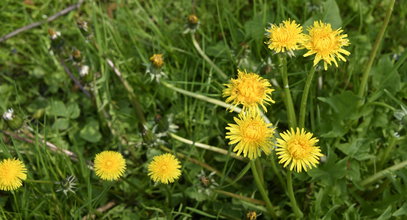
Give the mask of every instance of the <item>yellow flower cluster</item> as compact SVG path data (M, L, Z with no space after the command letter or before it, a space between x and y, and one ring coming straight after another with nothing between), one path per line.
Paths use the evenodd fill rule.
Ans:
M271 97L271 93L275 90L270 88L271 84L265 79L254 73L248 73L245 71L238 70L238 75L237 79L231 79L229 84L225 84L226 87L223 91L223 96L227 97L226 102L232 104L231 110L239 105L242 105L242 111L235 120L236 124L227 124L230 126L225 129L229 130L226 137L230 140L229 144L237 144L233 150L235 152L239 155L243 153L244 156L249 158L254 159L260 156L262 151L266 154L270 154L272 148L271 139L274 133L274 129L271 124L265 122L261 115L260 108L266 112L267 111L266 104L272 103L276 102Z
M159 156L155 156L150 164L149 163L148 169L149 173L148 174L154 182L160 182L165 184L172 183L180 177L181 173L180 169L181 165L177 158L171 154L167 153ZM126 168L126 164L125 160L121 154L117 152L111 151L104 151L96 155L94 162L94 169L97 176L104 180L117 180L122 177Z
M270 88L270 83L265 79L254 73L248 73L238 70L238 75L237 79L231 79L231 83L225 84L226 88L223 91L223 96L227 97L226 102L234 104L232 108L242 104L242 112L234 120L236 124L228 123L226 138L230 140L228 144L235 145L233 151L240 155L247 157L251 160L260 157L263 151L266 155L270 154L273 148L273 140L275 129L271 123L267 123L262 116L259 106L266 112L265 104L276 102L271 97L271 93L275 90ZM315 144L319 141L309 133L302 129L297 128L296 131L293 130L280 133L281 139L277 139L276 151L279 159L279 163L284 163L284 167L290 164L290 170L294 170L298 172L306 171L317 165L319 157L322 156L320 148Z
M318 64L322 60L324 63L324 69L327 70L329 65L333 63L338 67L337 59L346 62L346 58L342 55L350 55L349 51L342 48L345 46L349 46L349 41L347 38L347 34L342 34L343 30L339 29L333 30L330 24L323 23L322 21L314 21L313 25L307 28L308 34L302 34L302 27L294 21L287 20L278 26L272 24L269 29L266 30L269 40L265 42L269 48L277 53L284 52L288 52L289 55L292 55L294 50L297 50L305 48L309 51L303 55L305 57L310 56L315 54L314 62L314 66Z

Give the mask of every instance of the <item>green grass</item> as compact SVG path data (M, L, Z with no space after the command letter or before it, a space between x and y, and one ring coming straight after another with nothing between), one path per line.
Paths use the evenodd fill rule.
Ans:
M407 101L406 28L407 2L396 1L394 10L372 66L366 91L361 99L358 95L362 78L377 35L383 23L389 1L372 0L344 1L265 1L159 1L134 1L111 1L88 1L79 9L37 28L29 30L0 43L0 113L12 107L16 114L24 120L25 126L18 131L12 131L1 119L0 159L15 157L23 160L28 169L28 178L17 191L0 191L0 219L79 219L88 215L95 215L99 219L212 219L244 219L250 210L261 214L260 219L271 219L247 162L181 142L168 134L169 124L177 124L176 135L190 140L233 151L225 136L227 123L232 123L235 115L222 107L175 91L158 82L149 82L146 67L153 53L163 53L165 58L163 70L168 76L164 81L181 89L223 101L222 91L227 80L236 76L238 68L258 73L263 77L282 85L277 57L265 45L265 29L271 23L278 23L288 18L295 19L305 27L320 18L335 28L341 27L348 36L351 44L347 49L351 53L346 62L339 62L339 69L331 66L327 71L317 70L310 90L305 127L319 138L319 145L326 156L317 168L293 176L294 195L306 219L405 219L407 214L407 172L402 162L407 160L407 111ZM77 1L37 1L31 6L18 1L6 0L0 3L1 36L64 9ZM285 187L287 169L278 164L275 155L267 156L263 155L260 160L269 199L279 218L295 218ZM164 153L166 149L177 155L182 164L182 177L176 182L167 186L153 183L147 175L147 165L155 155ZM103 150L120 151L127 159L126 175L116 182L101 181L86 164ZM302 56L305 51L301 51L288 61L288 76L297 118L307 73L312 68L312 58ZM94 77L82 83L93 96L89 99L71 80L60 63L61 58L77 78L80 78L76 68L68 58L74 48L80 50L85 64L89 66ZM268 108L267 116L280 132L289 128L282 89L274 85L273 99L277 102ZM195 36L198 44L209 59L226 75L226 79L195 48L190 34L182 34L186 26L186 18L191 12L199 16L200 24ZM48 32L50 28L61 32L64 43L64 52L52 52ZM59 182L72 174L78 179L75 193L57 192ZM76 161L63 154L49 150L43 140L79 155ZM215 169L218 173L210 176L218 183L210 188L203 186L199 177L203 171L207 177ZM111 60L128 84L128 89L107 63L107 59ZM75 23L79 20L88 21L89 33L83 33ZM10 132L22 137L32 134L33 144L9 136ZM112 201L114 205L103 211L97 209ZM146 132L142 132L143 117L146 122ZM137 102L142 110L142 118L137 108ZM156 136L164 131L167 135L163 137Z

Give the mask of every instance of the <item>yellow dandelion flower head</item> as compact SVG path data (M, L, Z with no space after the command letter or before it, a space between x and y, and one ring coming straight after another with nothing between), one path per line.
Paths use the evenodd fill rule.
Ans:
M234 118L236 124L228 124L229 127L225 128L230 131L226 133L226 138L230 140L229 144L237 144L233 150L235 152L239 155L243 153L244 157L248 157L250 159L254 159L260 156L262 151L267 155L271 153L272 145L272 138L274 133L274 129L271 124L266 123L257 111L250 112L243 112L239 114L239 118Z
M280 133L282 139L278 138L277 139L278 144L277 145L276 153L279 159L279 163L284 163L284 167L288 166L291 162L290 169L291 170L295 169L296 172L301 172L303 168L306 171L311 168L316 166L319 162L319 157L323 156L319 147L315 145L318 141L318 139L314 137L312 133L306 132L302 127L301 131L298 127L295 132L293 128L290 129L292 130Z
M314 21L313 26L308 28L308 35L306 35L306 40L303 46L309 51L303 56L306 57L315 54L314 67L319 61L324 60L324 69L327 70L329 64L334 63L337 68L338 66L337 59L347 62L343 55L349 56L350 52L342 48L342 47L350 45L347 34L340 34L344 31L340 29L333 30L330 24L323 23L322 21Z
M164 61L163 54L152 54L154 55L150 57L150 59L151 63L155 66L153 67L160 68L164 65Z
M246 73L246 71L242 71L238 70L238 79L231 79L230 84L225 84L226 87L223 91L223 96L228 97L226 100L227 103L231 103L236 106L242 104L243 106L243 110L258 110L258 105L262 106L263 110L267 111L265 104L268 104L268 102L274 103L275 102L271 97L271 93L275 90L270 88L271 86L268 80L264 79L258 75L254 73Z
M291 52L295 50L302 49L302 45L305 39L305 35L302 33L303 29L301 25L297 24L295 20L289 20L284 21L278 25L271 24L270 28L266 29L266 34L270 41L264 43L268 44L269 49L273 50L277 53L284 52L288 52L293 53Z
M17 159L5 159L0 162L0 190L9 191L14 190L22 186L22 180L26 180L27 176L26 174L27 170L23 162Z
M126 168L126 164L125 160L121 154L117 152L113 151L104 151L100 153L99 153L95 156L94 165L94 169L96 173L97 176L104 180L117 180L123 175Z
M152 161L148 166L148 174L154 182L160 182L164 184L172 183L181 176L181 169L180 171L181 166L179 160L173 155L169 153L166 153L166 154L155 156Z

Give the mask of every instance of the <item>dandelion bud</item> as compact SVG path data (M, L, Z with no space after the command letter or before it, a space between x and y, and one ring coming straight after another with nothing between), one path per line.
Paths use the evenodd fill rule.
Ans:
M249 211L248 213L247 211L246 218L248 220L256 220L258 216L256 212L254 211Z
M190 14L187 18L189 24L192 25L197 25L199 21L198 17L194 14Z
M150 57L150 60L154 67L159 68L160 68L164 65L164 61L163 56L162 54L154 54L154 55Z
M198 28L200 23L198 17L194 14L189 14L187 18L187 22L185 26L186 26L184 31L183 33L185 34L190 33L194 33Z
M82 60L81 52L77 49L74 49L72 53L72 57L75 62L81 62Z

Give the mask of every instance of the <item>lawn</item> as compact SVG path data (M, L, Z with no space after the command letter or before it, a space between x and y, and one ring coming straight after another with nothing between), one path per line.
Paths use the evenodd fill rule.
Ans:
M407 219L407 213L407 50L407 2L392 0L351 1L339 0L286 1L280 0L215 0L211 1L103 0L99 1L3 0L0 4L0 114L0 219L285 219Z

